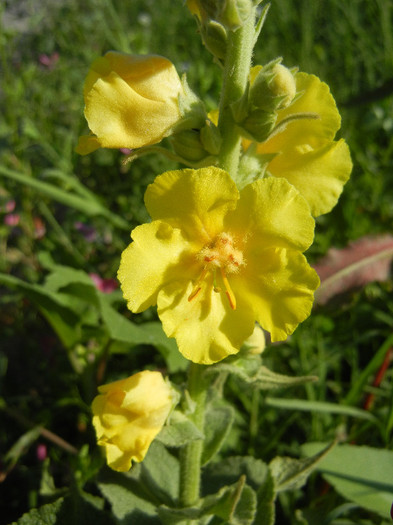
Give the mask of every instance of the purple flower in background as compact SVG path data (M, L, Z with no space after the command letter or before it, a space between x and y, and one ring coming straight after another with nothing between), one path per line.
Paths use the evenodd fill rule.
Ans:
M104 293L110 293L116 289L117 287L118 289L118 284L116 279L109 279L103 278L98 274L94 273L90 273L89 275L98 290Z
M50 70L52 70L56 65L60 57L59 53L58 52L54 52L50 55L44 54L40 54L38 59L40 64L46 68Z
M81 233L87 242L94 242L97 238L97 233L96 229L92 226L83 223L79 221L78 221L74 223L74 227Z
M18 225L20 221L20 215L15 213L8 213L8 214L4 216L4 223L5 225L13 227Z
M36 456L39 461L43 461L46 459L47 455L47 448L45 444L40 443L40 444L37 445L36 450Z

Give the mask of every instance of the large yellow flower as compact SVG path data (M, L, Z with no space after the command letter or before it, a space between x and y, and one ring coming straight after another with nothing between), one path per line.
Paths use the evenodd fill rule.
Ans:
M93 413L93 422L96 432L98 445L105 447L107 462L112 469L119 471L126 471L130 469L132 461L139 462L143 460L151 443L163 426L171 410L173 403L172 391L159 372L143 371L123 380L116 381L99 387L100 394L93 401L92 407Z
M313 240L314 222L305 199L284 179L266 178L247 186L239 193L234 183L227 173L215 166L201 169L172 171L159 175L146 191L145 202L153 221L138 227L131 233L133 241L122 255L118 276L130 311L140 312L155 304L167 336L176 338L180 352L187 358L197 363L210 364L238 351L245 339L252 334L255 320L270 333L273 341L283 340L309 315L313 299L313 292L319 284L318 276L308 264L302 252L308 248Z
M81 154L87 154L101 147L108 148L137 148L157 143L170 134L172 128L181 118L178 97L182 90L181 82L173 64L164 57L152 55L131 55L115 52L110 52L94 61L87 76L84 87L85 113L92 135L80 137L76 151Z
M327 85L319 80L316 76L299 72L295 76L297 92L302 94L288 107L278 112L277 124L283 123L288 118L287 124L276 134L266 141L258 145L257 149L258 153L267 154L278 154L268 163L267 170L271 175L278 177L284 177L297 188L309 203L313 217L329 212L337 202L345 183L349 178L352 167L349 149L344 140L334 141L335 136L340 127L341 119L334 100ZM289 120L297 114L304 117L312 113L316 118L302 118Z

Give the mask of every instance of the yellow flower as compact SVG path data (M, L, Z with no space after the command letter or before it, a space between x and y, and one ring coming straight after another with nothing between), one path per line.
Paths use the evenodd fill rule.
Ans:
M132 461L139 462L143 460L151 443L163 426L171 410L173 402L171 387L165 382L160 372L143 371L123 380L116 381L99 387L100 394L93 401L92 407L93 413L93 422L96 432L98 445L105 447L107 462L112 469L119 471L126 471L130 469Z
M313 242L314 222L305 199L284 179L266 178L247 186L239 193L234 183L227 173L215 166L195 170L190 169L166 172L156 178L146 191L145 202L153 221L137 227L131 234L133 241L122 255L118 276L130 311L140 312L155 304L165 332L170 337L175 337L180 351L185 357L197 363L211 364L237 352L242 344L253 332L255 320L270 333L273 341L283 340L309 315L313 299L313 292L319 284L319 279L302 254Z
M88 74L84 85L85 115L92 135L80 137L76 151L81 154L87 154L101 147L108 148L137 148L157 143L170 134L172 127L181 119L178 97L182 90L181 82L173 64L165 58L153 55L140 56L113 52L109 52L104 56L94 61Z
M303 118L288 121L281 131L257 146L257 152L264 154L278 154L268 163L267 172L276 177L284 177L299 190L308 202L313 216L317 216L329 212L337 202L345 183L349 178L352 167L349 149L344 140L334 141L335 136L340 127L341 120L334 100L327 85L319 80L316 76L304 73L295 74L297 92L303 94L288 107L278 112L277 125L297 114L314 114L319 118Z

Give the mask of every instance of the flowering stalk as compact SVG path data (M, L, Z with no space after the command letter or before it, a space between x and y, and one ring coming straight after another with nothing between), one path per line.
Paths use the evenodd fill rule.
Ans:
M222 144L219 156L219 166L230 174L235 181L239 164L241 145L241 139L232 115L231 104L238 100L243 94L245 90L250 69L253 49L255 42L255 7L244 25L235 31L229 31L228 36L227 51L224 65L223 82L219 110L219 127L222 137Z
M219 155L219 166L230 174L232 178L236 180L240 157L241 147L241 138L236 128L231 109L231 104L238 100L243 94L246 87L251 64L252 53L255 42L255 7L247 20L237 31L228 31L228 41L224 67L222 88L219 109L219 127L222 137L222 143ZM203 439L189 443L182 451L181 456L180 501L181 506L190 506L196 503L200 494L201 459L203 448ZM202 366L190 362L189 371L189 393L192 399L196 404L193 420L199 430L203 433L206 392L201 376Z
M185 507L190 506L196 503L199 497L200 489L200 475L201 459L203 448L203 439L189 442L182 450L180 458L181 462L180 485L180 504ZM203 433L204 427L205 404L207 389L202 378L203 366L190 362L188 377L188 391L192 400L195 404L195 409L191 418L198 429Z

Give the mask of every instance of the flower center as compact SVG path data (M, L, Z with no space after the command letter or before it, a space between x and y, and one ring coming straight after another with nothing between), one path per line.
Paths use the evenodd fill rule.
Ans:
M201 289L201 284L209 272L213 272L214 291L218 293L222 291L216 284L216 272L219 268L221 277L230 306L234 311L236 308L236 299L230 286L227 275L233 273L237 273L242 265L246 265L242 251L237 248L233 238L230 234L223 232L216 237L213 241L203 247L197 254L197 258L203 265L202 271L195 285L193 290L187 300L192 301L199 293Z

